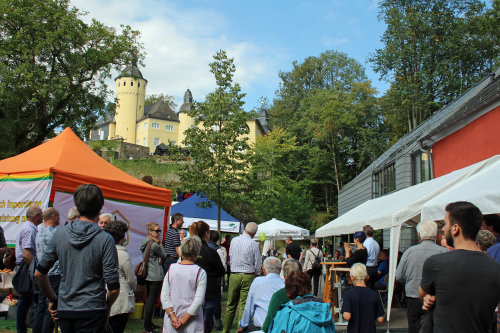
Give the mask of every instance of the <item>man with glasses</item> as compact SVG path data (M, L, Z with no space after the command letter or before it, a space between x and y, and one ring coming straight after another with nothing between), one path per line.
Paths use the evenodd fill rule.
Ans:
M179 230L182 226L184 222L182 213L174 213L171 218L171 225L166 233L164 246L168 258L163 262L164 272L166 274L169 268L172 263L176 263L179 258L179 248L181 244L179 233ZM160 233L157 234L160 236Z

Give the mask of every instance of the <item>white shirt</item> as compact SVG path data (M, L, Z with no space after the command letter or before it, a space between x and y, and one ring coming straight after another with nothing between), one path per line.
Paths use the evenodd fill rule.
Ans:
M231 242L229 251L231 268L231 272L236 273L241 273L260 274L261 256L258 244L246 233L243 234L234 238Z
M367 237L363 244L366 249L368 253L368 257L366 262L366 266L369 267L376 267L377 265L380 248L379 244L372 238L374 237Z

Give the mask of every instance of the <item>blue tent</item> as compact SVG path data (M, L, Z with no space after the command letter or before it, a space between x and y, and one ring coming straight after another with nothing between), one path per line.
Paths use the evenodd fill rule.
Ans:
M184 215L184 223L182 228L187 228L194 222L202 220L209 224L211 230L217 230L217 204L207 198L204 198L197 194L194 195L171 207L170 214L180 213ZM243 233L243 224L238 220L233 217L221 208L221 232L239 233ZM210 201L211 207L202 208L197 205L197 203L205 203Z

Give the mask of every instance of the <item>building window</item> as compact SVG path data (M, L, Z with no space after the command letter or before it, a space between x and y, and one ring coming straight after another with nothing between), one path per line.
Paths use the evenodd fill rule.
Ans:
M160 138L154 138L154 146L158 146L160 143Z
M373 174L373 197L375 198L390 193L396 189L395 184L395 168L394 163Z
M166 125L166 130L169 131L174 131L174 127L171 125Z
M419 151L415 154L411 156L412 162L412 185L418 184L426 181L431 179L431 168L429 154L424 152Z
M139 139L137 139L136 142L137 145L139 145Z
M144 127L145 130L147 127L147 123L145 122L143 127Z
M126 86L126 82L124 80L123 84L124 88Z
M137 125L137 130L140 130L140 125Z
M160 124L158 123L152 122L152 128L155 129L159 129L160 128Z
M118 80L118 87L120 87L120 82Z
M140 87L140 82L138 82L138 87Z
M146 146L146 138L143 138L143 146Z
M133 81L131 81L131 86L133 86Z

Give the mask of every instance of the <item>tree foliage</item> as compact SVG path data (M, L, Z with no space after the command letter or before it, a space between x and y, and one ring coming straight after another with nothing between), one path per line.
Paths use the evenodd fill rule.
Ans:
M371 59L375 70L384 78L391 81L391 87L384 101L387 121L394 131L396 137L400 137L402 128L409 132L440 108L455 99L491 71L498 56L500 35L499 28L498 1L495 1L494 7L488 10L483 2L476 0L463 1L459 0L382 0L379 4L380 9L379 18L387 24L387 28L382 37L383 48L376 50Z
M353 178L373 161L385 149L387 141L382 122L381 111L375 96L376 92L367 78L363 66L343 53L328 50L317 57L306 58L303 63L293 62L293 71L280 73L281 84L272 108L269 112L272 126L280 126L296 138L297 145L294 163L298 166L291 178L304 184L306 192L311 194L312 204L316 210L326 212L327 216L333 217L336 213L338 191L342 186Z
M157 102L163 102L169 106L173 110L177 108L177 104L175 102L175 98L172 96L161 93L159 94L152 94L146 97L145 100L145 106L149 105L154 104Z
M1 150L6 154L19 153L39 144L58 128L68 126L81 136L89 130L105 107L109 91L104 81L111 77L111 71L130 61L131 54L138 54L142 46L138 43L139 33L125 25L119 32L93 19L89 24L83 21L83 14L66 0L6 0L0 2L0 128L2 134L0 141Z
M189 149L192 162L186 169L181 172L181 177L184 189L200 193L215 201L219 208L218 215L218 228L220 232L220 207L226 200L230 200L232 193L241 191L241 187L243 172L246 166L246 152L249 148L247 135L250 131L246 122L251 116L242 109L244 96L238 83L233 83L233 76L236 69L232 58L228 58L226 52L222 50L214 54L214 61L210 65L210 71L215 77L217 88L212 93L208 94L204 102L194 102L191 110L186 113L195 119L195 126L185 131L186 137L184 143Z

